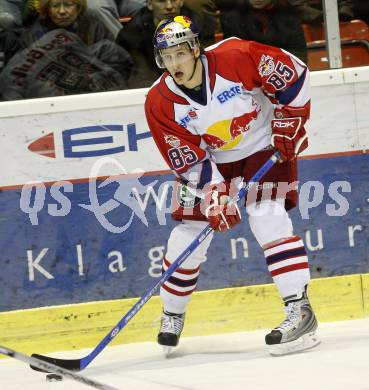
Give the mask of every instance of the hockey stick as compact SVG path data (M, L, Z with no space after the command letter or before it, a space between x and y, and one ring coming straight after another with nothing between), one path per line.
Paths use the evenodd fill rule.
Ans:
M167 281L176 270L213 230L209 224L208 224L193 241L180 255L162 275L159 280L155 283L153 287L149 288L135 304L121 319L116 325L95 348L91 353L80 359L59 359L37 354L31 356L42 360L50 362L58 366L74 371L80 371L87 367L96 357L119 333L147 302L161 285ZM252 186L262 178L280 158L280 154L277 150L268 160L242 188L232 201L237 202L245 196ZM39 371L41 370L31 365L31 368Z
M102 390L117 390L117 388L107 385L101 383L70 371L46 361L40 360L21 353L0 345L0 354L2 354L24 362L32 365L39 368L40 370L50 372L56 373L74 380L86 385Z

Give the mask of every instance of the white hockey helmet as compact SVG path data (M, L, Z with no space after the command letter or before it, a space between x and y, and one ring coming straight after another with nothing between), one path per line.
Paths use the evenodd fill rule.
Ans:
M165 68L161 55L160 50L164 49L184 43L188 43L189 47L193 49L200 46L198 38L199 32L196 26L190 18L186 16L177 16L172 19L166 19L160 22L157 27L154 35L153 42L156 62L159 68Z

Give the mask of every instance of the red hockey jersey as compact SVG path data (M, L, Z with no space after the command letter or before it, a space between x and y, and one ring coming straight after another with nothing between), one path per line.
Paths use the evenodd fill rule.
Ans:
M274 117L274 109L286 106L300 108L309 106L309 73L306 65L294 56L284 50L250 41L246 41L235 38L230 38L206 49L205 54L200 57L204 68L204 87L206 91L206 101L202 105L185 94L175 83L167 72L150 88L145 104L146 118L154 139L162 155L171 169L184 179L193 183L199 188L208 183L217 183L224 180L216 167L216 163L224 163L240 160L263 149L271 144L271 121ZM308 116L309 111L305 109L303 115Z

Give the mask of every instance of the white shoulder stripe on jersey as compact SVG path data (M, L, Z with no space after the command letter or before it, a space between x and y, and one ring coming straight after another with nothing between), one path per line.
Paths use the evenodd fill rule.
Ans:
M216 48L225 42L229 41L230 40L236 39L237 40L241 40L240 38L234 37L231 37L227 38L219 42L207 47L203 50L208 51L215 49Z
M293 54L290 52L286 50L281 48L281 51L289 56L290 56L299 75L302 73L307 66L305 63Z

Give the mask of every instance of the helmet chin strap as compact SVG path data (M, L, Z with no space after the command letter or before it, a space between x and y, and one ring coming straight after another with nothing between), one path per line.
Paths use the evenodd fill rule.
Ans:
M198 61L200 57L198 57L195 59L194 68L193 66L193 71L190 78L189 77L188 81L191 81L194 76L195 72L197 67Z

